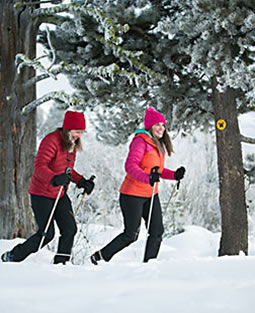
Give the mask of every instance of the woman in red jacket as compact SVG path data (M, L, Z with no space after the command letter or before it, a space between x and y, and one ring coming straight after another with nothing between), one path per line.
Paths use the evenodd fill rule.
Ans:
M73 213L71 202L66 192L70 181L74 182L78 188L83 188L87 194L91 193L94 187L93 180L87 180L79 174L73 169L76 156L76 152L82 150L81 142L80 138L86 127L86 121L83 113L77 112L67 111L65 115L62 127L47 135L41 142L34 163L34 170L29 188L29 192L31 196L31 204L38 227L38 231L23 243L16 246L10 251L5 252L1 257L3 262L18 262L22 261L29 255L37 251L44 235L43 246L50 242L54 237L54 219L60 229L60 236L57 253L54 258L54 264L61 263L65 264L70 258L74 237L77 231L77 228ZM60 186L64 186L50 225L47 234L43 234L51 212L60 189ZM66 168L70 168L70 173L66 173Z
M155 190L155 194L149 231L145 254L143 262L148 262L149 259L157 257L162 239L163 230L162 215L160 203L158 195L158 186L159 178L181 180L186 170L182 167L174 171L164 168L164 161L165 151L170 156L173 150L170 138L165 128L166 122L164 116L151 107L146 110L144 121L144 129L135 132L135 136L130 145L129 153L125 165L125 169L127 174L120 189L120 205L124 220L124 231L103 248L93 254L90 258L93 264L97 265L99 260L109 261L118 252L136 240L137 240L140 228L141 218L145 219L146 227L148 221L150 204L151 202L153 186L156 182ZM153 170L154 167L159 167L158 172Z

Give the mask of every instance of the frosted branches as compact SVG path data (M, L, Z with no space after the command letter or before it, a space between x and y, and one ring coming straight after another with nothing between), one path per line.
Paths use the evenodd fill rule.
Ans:
M23 54L17 54L16 57L15 63L17 67L17 71L19 75L23 67L27 66L29 67L33 67L35 71L36 70L37 70L41 72L47 73L49 77L51 77L54 79L56 79L56 75L53 74L53 71L47 70L38 59L36 59L32 60L25 55Z
M22 110L22 114L27 114L34 110L38 106L48 101L53 100L57 100L65 103L69 105L70 106L77 105L82 103L82 100L77 97L73 96L71 96L68 94L62 91L54 91L49 93L35 100L24 106Z
M49 28L47 26L46 28L47 38L50 49L51 52L53 56L52 59L51 65L49 66L48 70L50 70L54 64L56 60L56 53L51 41Z
M149 77L161 82L165 82L169 79L164 75L156 72L151 69L140 62L139 62L138 58L144 53L141 51L137 51L135 52L128 50L116 45L113 43L105 41L103 37L102 36L98 36L97 35L96 40L104 44L107 48L111 49L114 55L119 58L123 58L127 60L131 65L139 69L140 70ZM131 75L135 77L135 74Z
M47 68L42 65L39 60L40 58L32 60L23 54L16 54L16 60L17 70L19 74L21 70L24 66L32 67L37 70L43 73L35 77L28 82L27 81L27 85L30 85L39 81L50 77L56 80L58 74L65 72L66 73L78 74L82 75L84 73L88 74L92 76L97 77L105 81L108 79L113 79L115 74L116 75L124 76L130 80L130 84L134 82L138 87L141 77L131 72L126 71L122 69L115 63L105 66L92 67L85 65L79 65L62 62L54 66L52 65Z
M69 64L62 62L57 65L46 68L40 63L38 59L32 60L22 54L18 54L16 57L16 63L18 67L18 73L25 66L29 66L35 68L33 69L38 70L43 73L35 77L28 82L27 81L27 85L35 83L43 79L50 77L57 80L57 75L64 72L67 73L77 74L81 75L85 73L99 78L103 80L104 82L108 82L107 79L113 79L114 75L118 75L123 76L129 79L130 83L134 83L138 86L141 78L137 75L133 73L123 70L121 70L117 64L113 64L106 66L93 67L73 64ZM57 99L68 103L72 105L80 103L81 100L75 97L70 96L65 93L55 91L57 92L52 92L34 101L27 105L23 108L22 113L27 113L34 109L41 104L50 100Z
M105 13L96 7L80 5L72 3L68 5L62 5L55 7L34 10L33 17L49 15L63 12L76 13L82 13L89 16L93 17L104 29L104 36L98 36L95 38L106 46L106 47L111 49L114 55L120 58L123 57L127 59L131 65L140 69L144 73L153 78L159 81L164 82L167 80L167 76L155 72L148 67L139 62L138 58L143 52L139 51L135 52L125 49L118 45L123 41L115 35L117 32L121 33L125 33L129 31L129 25L114 24L111 18L107 17ZM139 80L138 75L134 74L131 75L125 71L121 70L122 75L126 72L128 79L135 77L136 86Z
M128 50L120 46L123 40L121 35L129 31L129 25L115 24L112 19L107 16L105 12L94 6L90 5L81 5L74 2L69 4L63 4L51 7L34 9L31 13L32 17L36 20L42 21L44 20L48 21L50 17L58 18L58 15L63 20L64 15L69 20L75 20L78 26L83 17L91 17L98 23L98 32L95 33L92 39L98 41L107 49L112 51L112 53L120 62L114 60L111 64L96 65L92 61L90 65L78 64L72 63L73 59L63 62L56 64L56 51L51 39L49 30L46 26L46 36L49 48L49 52L43 57L51 55L51 65L47 67L42 64L39 58L32 60L23 54L17 54L16 59L17 71L19 74L24 66L32 67L39 74L25 83L26 87L30 86L44 79L49 78L57 79L58 74L65 73L75 76L79 76L85 79L91 76L99 79L107 84L111 83L116 75L127 78L130 84L139 87L140 82L145 79L151 78L161 82L167 81L167 77L154 71L140 62L139 58L143 52ZM61 101L71 103L79 101L61 92L55 91L48 94L28 104L23 108L22 112L26 113L34 109L39 105L47 101L61 98ZM119 65L124 59L130 65L131 71ZM82 31L86 34L86 30L81 27ZM75 34L79 31L77 28ZM101 35L98 33L104 33Z
M107 17L105 13L99 9L95 7L75 4L74 2L70 4L65 4L48 8L40 8L33 11L32 16L34 18L38 18L47 17L58 13L67 12L72 14L81 13L92 17L104 28L105 40L111 40L117 44L121 43L121 39L116 36L116 32L125 33L129 30L129 26L127 24L123 25L119 24L114 24L111 18Z
M82 13L89 16L93 17L104 29L104 37L98 35L96 39L112 50L114 55L118 57L123 57L127 59L130 63L132 65L140 69L144 73L153 78L162 82L166 82L167 78L166 76L155 72L141 63L137 58L143 53L140 51L135 52L127 50L118 45L123 41L118 37L116 35L117 32L121 33L125 33L129 31L129 25L114 24L111 18L110 18L101 10L95 7L89 6L80 5L72 3L71 4L42 9L43 8L38 9L33 12L33 17L42 16L48 16L54 14L64 12L73 13ZM128 78L137 76L135 74L133 75L127 74ZM139 79L135 79L136 83ZM122 75L125 71L122 70Z

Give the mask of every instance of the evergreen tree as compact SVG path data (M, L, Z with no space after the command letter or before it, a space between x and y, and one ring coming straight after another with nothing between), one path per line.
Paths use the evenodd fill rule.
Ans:
M254 71L252 65L254 54L252 48L254 44L254 26L255 11L251 1L218 1L210 0L204 1L200 0L196 1L177 1L165 2L170 14L159 25L160 32L173 36L179 42L178 46L180 51L190 56L190 61L185 68L186 72L207 80L211 86L206 92L211 95L215 122L218 122L216 130L220 189L220 202L222 217L222 234L219 255L232 254L237 254L241 251L248 252L248 229L244 187L242 155L241 150L241 138L237 119L238 110L243 112L252 109L250 100L254 94L254 87L252 82L254 78Z
M183 53L179 53L176 39L172 40L155 30L160 20L168 14L167 10L158 1L72 1L76 3L90 5L104 11L112 20L116 24L128 25L129 30L125 32L117 31L118 40L105 42L100 22L88 13L77 12L74 19L70 19L56 28L50 35L52 45L55 51L56 62L71 63L77 66L82 64L91 68L104 66L113 71L118 75L106 77L95 76L92 71L75 72L71 70L65 71L69 76L71 85L78 91L78 95L83 101L82 106L95 111L97 118L94 122L97 128L98 138L112 144L124 143L142 121L145 107L149 104L157 107L165 113L173 129L185 129L198 124L204 126L208 125L209 120L213 117L210 99L211 96L204 92L208 87L208 82L197 77L191 77L181 68L189 62L190 57ZM42 32L40 40L49 47L46 32ZM195 97L199 92L200 98Z

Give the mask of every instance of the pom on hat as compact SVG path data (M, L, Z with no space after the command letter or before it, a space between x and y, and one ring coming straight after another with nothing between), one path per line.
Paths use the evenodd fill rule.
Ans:
M85 130L86 126L86 122L84 114L80 112L67 111L65 114L65 115L62 128L70 130L73 129L77 130L77 129L81 130Z
M151 128L154 125L158 123L161 123L166 124L166 122L164 116L153 108L154 107L150 107L146 109L146 111L144 121L144 126L145 130L147 130Z

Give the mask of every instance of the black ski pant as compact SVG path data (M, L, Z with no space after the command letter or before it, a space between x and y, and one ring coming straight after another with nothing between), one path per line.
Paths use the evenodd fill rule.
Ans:
M57 254L54 258L54 263L64 263L70 259L71 249L72 249L74 237L77 231L77 228L73 213L71 202L68 196L65 193L64 196L59 199L54 215L49 227L42 246L44 246L50 242L54 237L55 232L54 227L54 220L55 220L60 231L60 238L59 238ZM43 196L31 195L31 202L34 216L38 226L38 231L23 243L16 246L12 249L13 258L16 263L23 260L32 253L37 252L42 238L42 235L44 231L56 199L47 198Z
M141 217L145 220L146 228L148 223L150 203L151 203L151 198L140 197L120 194L120 207L123 215L124 221L124 231L116 237L108 244L104 248L100 250L102 256L105 261L109 261L115 254L132 243L137 240L139 233L141 221ZM158 195L155 195L153 205L151 218L149 230L149 236L147 241L144 262L146 262L150 259L157 257L162 239L162 235L164 230L163 226L162 217L162 213L159 199Z

